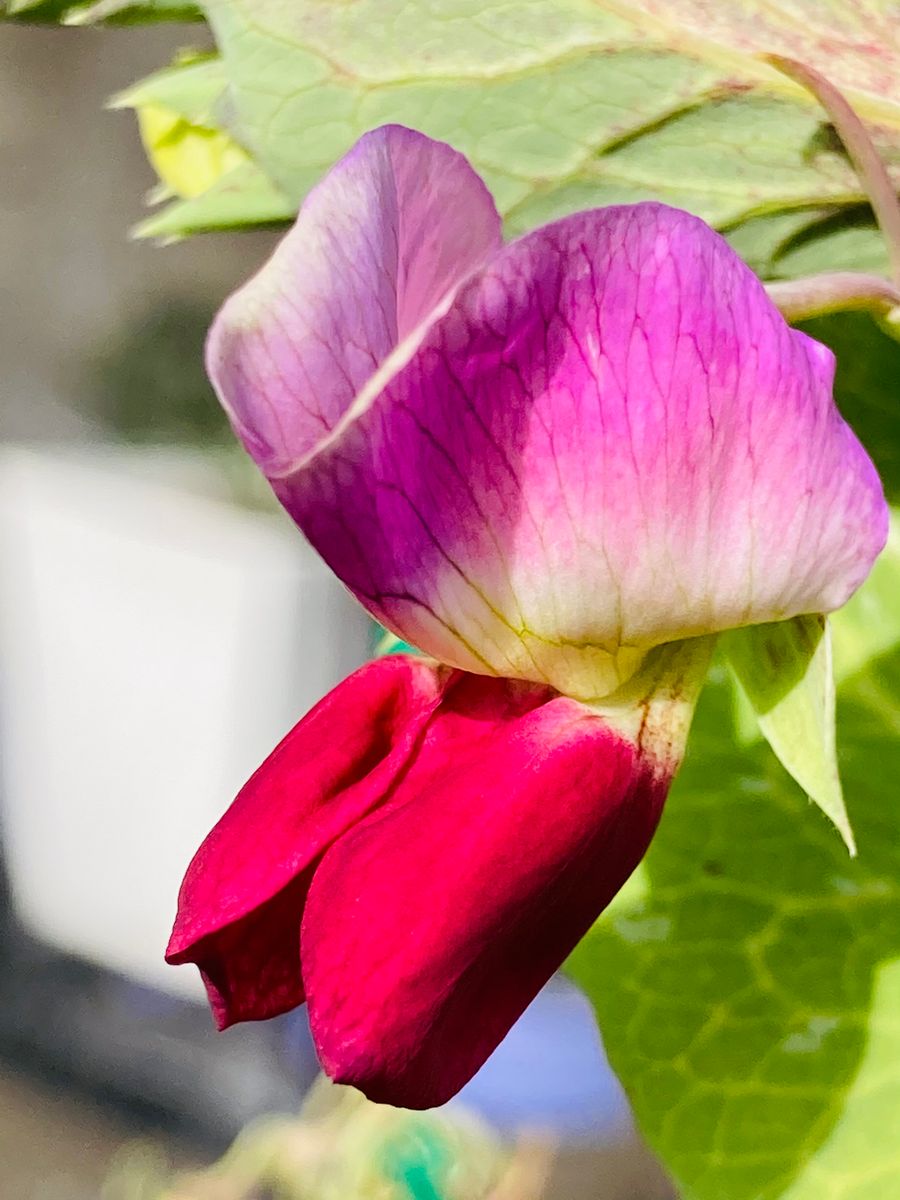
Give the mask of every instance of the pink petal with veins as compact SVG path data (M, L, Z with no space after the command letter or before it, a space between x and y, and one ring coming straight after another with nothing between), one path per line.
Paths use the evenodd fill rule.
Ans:
M656 203L614 207L570 216L498 250L489 202L464 160L419 135L391 129L370 134L310 198L281 252L221 313L210 340L210 373L282 501L332 568L380 621L438 658L465 669L534 680L583 699L605 694L630 675L651 646L708 632L838 608L862 581L886 538L887 511L875 468L831 400L831 352L786 325L755 277L719 235L693 216ZM397 272L396 231L409 227L407 267ZM270 429L272 413L279 413L287 432L275 453ZM339 246L362 246L363 253L338 257ZM320 361L309 367L311 329ZM431 241L417 233L429 213ZM447 285L456 292L429 311ZM326 242L332 270L320 270Z

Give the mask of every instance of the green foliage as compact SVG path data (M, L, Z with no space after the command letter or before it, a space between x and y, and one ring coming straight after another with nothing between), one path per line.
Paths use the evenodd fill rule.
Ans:
M778 246L772 256L767 274L772 276L793 277L825 271L853 270L884 274L888 273L888 259L884 239L874 223L871 212L867 206L852 206L806 223Z
M806 615L783 621L730 631L722 637L722 646L762 732L784 767L837 827L850 852L855 854L855 845L842 794L835 745L835 698L830 629L824 616Z
M227 83L220 61L212 55L184 55L175 65L154 75L112 99L111 107L131 107L136 111L144 147L161 180L160 196L178 195L191 199L204 194L223 177L249 161L245 151L216 124L216 111L224 101Z
M491 186L512 234L580 207L653 197L681 205L738 235L741 224L775 214L815 227L837 207L861 202L861 188L815 103L759 59L756 50L775 47L821 63L824 58L857 105L880 121L886 150L900 160L900 102L895 81L875 95L860 65L859 30L875 19L848 3L829 32L798 37L795 20L772 5L723 6L744 12L718 19L714 38L699 35L690 0L667 5L663 21L655 5L622 5L609 0L456 0L420 7L413 22L401 1L362 0L351 6L319 0L207 0L206 8L231 86L232 109L224 119L231 137L247 149L270 189L294 209L316 178L366 129L388 120L412 125L462 148ZM752 45L756 23L770 31L770 45ZM177 233L178 218L173 214L165 228ZM757 10L758 22L745 22L746 11Z
M73 0L6 0L6 4L0 4L0 14L8 18L29 23L62 23L75 25L108 22L112 24L148 23L162 21L200 21L204 18L198 6L185 0Z
M126 102L137 109L149 155L167 186L156 198L177 197L172 205L138 227L139 235L172 238L210 229L288 220L313 182L368 128L389 120L412 125L463 150L490 184L511 234L582 207L656 197L686 208L725 229L763 275L805 274L811 263L882 270L885 256L866 205L855 228L841 224L840 209L858 212L865 196L823 114L809 96L760 59L773 49L823 68L874 127L887 160L900 165L900 70L890 33L890 0L829 2L824 17L818 0L795 3L753 1L711 9L700 0L623 4L618 0L452 0L416 7L414 20L404 0L359 0L351 6L327 0L207 0L199 7L182 0L8 0L4 12L15 19L84 23L208 17L223 59L206 73L218 79L217 101L200 115L186 93L198 80L191 62L180 62L151 78L152 114L138 84ZM877 60L867 50L882 25L885 37ZM173 125L159 124L159 109L171 114Z
M642 869L575 954L570 969L594 1002L613 1065L629 1092L642 1130L673 1173L688 1200L888 1200L900 1175L900 1143L886 1131L900 1108L900 810L891 791L900 769L900 613L897 605L900 553L896 537L867 585L832 622L841 684L838 699L841 770L860 853L855 860L761 742L743 746L734 722L734 691L721 668L701 699L684 768L669 799L663 821Z
M761 52L777 50L823 68L873 126L887 160L900 166L900 70L888 36L876 61L866 49L879 29L890 31L890 0L840 0L822 14L819 0L792 3L754 1L711 8L699 0L623 4L618 0L453 0L410 7L402 0L207 0L202 4L223 58L206 72L218 81L217 101L200 114L186 93L198 80L191 62L180 62L151 78L152 106L173 115L172 129L147 112L139 84L126 102L137 109L149 155L167 186L156 199L176 197L172 205L139 226L138 235L173 238L200 231L286 221L315 181L366 129L390 120L414 126L463 150L489 183L512 234L581 207L656 198L687 208L724 229L763 275L782 276L837 266L882 270L885 256L858 181L822 112L812 98L761 60ZM181 0L8 0L7 13L29 19L78 21L197 18L199 9ZM842 209L855 213L853 228L842 223Z
M71 0L7 0L0 9L4 18L29 23L55 23L62 20L67 10L72 7Z
M190 233L252 225L266 225L290 218L293 210L287 199L223 127L228 104L228 80L220 59L214 55L183 54L172 64L114 97L110 104L117 108L130 108L136 111L145 149L162 182L155 198L178 197L177 201L140 224L135 233L171 241Z
M176 241L189 235L213 231L277 225L290 219L295 211L280 190L250 161L231 170L220 178L207 190L198 195L179 199L138 224L133 232L136 237L152 237L165 242Z

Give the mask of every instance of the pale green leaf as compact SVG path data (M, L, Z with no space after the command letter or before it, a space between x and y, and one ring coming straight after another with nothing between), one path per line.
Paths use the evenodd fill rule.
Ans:
M138 225L134 235L172 241L190 234L251 224L264 225L291 219L295 210L284 195L224 129L223 113L228 105L228 81L220 59L214 55L183 55L172 65L136 83L112 98L111 107L135 109L147 154L163 184L153 199L179 198Z
M830 70L865 115L879 124L875 134L890 156L900 161L900 86L894 77L875 90L860 63L867 57L859 35L885 21L889 0L852 1L814 17L806 12L811 0L719 7L705 24L690 0L665 6L596 0L458 0L411 9L401 0L359 0L351 6L327 0L207 0L206 7L232 88L231 131L293 204L363 131L382 122L399 121L451 142L467 154L491 187L513 233L585 206L658 198L689 209L736 235L741 222L802 210L806 225L834 208L864 200L859 183L812 97L758 58L760 30L765 30L765 49L795 54ZM787 224L772 249L773 256L790 230ZM796 30L798 4L804 28Z
M184 56L170 67L151 76L112 98L110 107L131 108L136 112L141 138L148 157L163 185L155 195L192 199L206 193L221 179L249 161L247 153L221 125L217 114L227 94L227 79L219 59L209 55Z
M895 535L865 586L832 621L838 679L838 741L841 770L859 848L858 858L850 860L838 836L779 766L763 742L741 746L732 726L732 688L720 667L700 701L685 765L671 793L659 831L641 869L577 951L570 967L595 1004L611 1061L631 1097L640 1128L676 1178L682 1200L893 1200L900 1177L900 1022L900 807L894 794L900 769L900 548Z
M170 65L135 83L113 96L108 103L110 108L128 108L136 110L149 106L163 107L192 123L213 128L222 125L222 111L228 86L228 79L220 58L213 54L182 54Z
M722 639L723 648L763 733L782 765L836 826L852 855L856 852L851 826L843 799L837 763L835 739L835 698L830 629L825 617L806 614L789 620L730 631Z
M700 57L749 74L766 72L762 56L778 53L822 71L847 97L861 115L880 125L900 129L900 42L897 37L896 7L892 0L743 0L739 3L711 3L705 0L603 0L608 7L627 13L637 26L659 39Z
M860 675L867 663L900 650L900 516L895 509L892 516L887 546L875 565L867 583L837 617L838 636L834 641L834 672L839 688L843 681ZM887 707L891 708L898 703L896 696Z
M732 246L760 276L769 278L778 275L775 263L794 243L796 237L805 231L818 225L822 219L834 213L835 209L804 209L786 210L745 219L733 227L726 227L723 231L726 238Z
M171 242L192 234L235 228L249 224L259 226L275 224L288 220L295 214L293 208L282 192L250 161L239 166L220 178L206 191L196 197L177 200L137 225L132 232L137 238L153 238L165 242Z
M828 271L854 270L884 275L888 274L889 264L884 240L880 232L871 222L859 224L837 224L831 220L805 230L805 236L786 243L775 253L769 273L792 277Z

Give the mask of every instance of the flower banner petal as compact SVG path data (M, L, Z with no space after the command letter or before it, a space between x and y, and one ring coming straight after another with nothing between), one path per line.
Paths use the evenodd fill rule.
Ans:
M827 349L786 325L756 278L720 237L698 219L657 203L592 211L562 220L509 245L460 288L449 310L428 328L414 354L356 406L357 415L317 454L274 483L277 493L324 558L378 618L415 645L456 666L547 682L566 694L586 699L607 693L628 676L652 646L678 638L840 607L863 579L886 538L886 509L876 470L832 401L833 357Z

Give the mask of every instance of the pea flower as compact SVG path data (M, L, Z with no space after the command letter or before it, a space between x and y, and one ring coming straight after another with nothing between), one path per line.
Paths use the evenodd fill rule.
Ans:
M450 147L398 126L368 133L307 197L295 225L260 272L224 305L209 336L208 370L236 431L299 528L376 619L431 657L390 656L361 668L304 717L250 780L195 856L185 877L168 959L199 964L218 1025L272 1016L304 1002L325 1071L376 1099L415 1108L443 1103L471 1077L641 860L660 817L716 631L839 608L865 577L887 534L885 501L872 464L833 404L831 352L786 324L759 282L719 236L692 215L652 202L573 214L505 245L493 199L466 161Z

